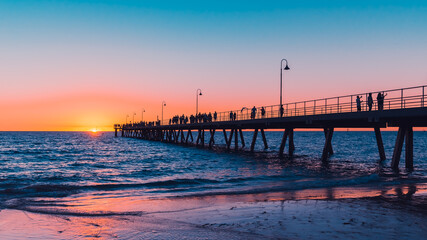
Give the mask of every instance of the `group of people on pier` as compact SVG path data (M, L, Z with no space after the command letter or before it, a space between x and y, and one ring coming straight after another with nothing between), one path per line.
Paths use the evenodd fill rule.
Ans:
M254 105L252 109L251 108L251 113L250 117L251 119L255 119L256 117L257 109ZM266 112L264 107L261 107L260 111L262 119L263 117L264 119Z
M388 95L383 93L385 92L378 92L377 97L377 110L381 110L380 111L384 109L384 102L385 96L387 96ZM368 111L372 111L372 109L374 101L372 95L372 93L369 93L367 99L367 101ZM364 100L361 100L363 96L357 96L356 99L357 110L359 113L362 109L362 107L361 105L363 101Z
M212 114L211 112L207 113L199 113L195 115L185 116L184 114L180 116L178 115L174 116L173 118L169 119L169 125L176 124L184 124L191 123L189 124L200 123L207 123L217 121L218 115L216 111ZM157 126L161 125L160 120L149 122L127 123L122 126L124 127L132 127ZM378 92L376 97L377 103L377 110L382 111L384 108L384 100L387 95L383 92ZM264 107L257 109L254 105L250 114L250 119L257 119L257 111L259 110L260 115L261 118L265 118L266 114L266 111ZM369 93L366 102L368 111L372 111L374 103L372 93ZM363 96L356 95L356 106L358 112L362 111ZM237 121L237 112L229 111L229 121ZM279 109L279 116L283 118L284 110L283 105L281 105ZM248 109L243 107L242 112L244 109Z
M191 123L189 124L198 123L205 123L209 122L216 121L218 116L218 115L216 111L212 114L210 111L207 115L207 113L199 113L195 115L190 115L190 117L184 115L184 114L180 116L178 115L174 116L173 118L169 119L169 125L174 124L186 124L189 122Z
M158 121L144 122L146 121L137 122L133 122L132 124L132 122L124 124L123 123L123 127L128 127L126 128L133 127L137 127L154 126L160 126L160 120L156 120Z

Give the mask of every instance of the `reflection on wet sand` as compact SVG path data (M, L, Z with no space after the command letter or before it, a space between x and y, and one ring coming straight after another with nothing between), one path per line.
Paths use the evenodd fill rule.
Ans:
M391 199L394 210L377 209L373 214L372 219L384 216L384 212L397 219L401 219L400 210L393 201L412 201L427 194L427 184L409 184L400 186L384 186L380 188L366 187L342 187L258 194L195 196L154 199L139 197L116 197L107 194L85 195L77 195L63 199L54 204L46 199L26 203L27 208L21 208L22 211L6 209L0 212L0 235L1 239L21 239L31 236L42 236L46 238L63 238L67 239L78 238L101 239L124 238L157 238L159 233L163 239L181 234L194 234L214 239L221 238L220 233L198 225L202 220L217 228L222 228L216 222L220 221L230 224L229 216L237 219L237 224L247 221L256 227L258 223L258 215L266 212L271 215L261 215L271 224L274 231L267 233L273 236L276 228L281 228L280 221L290 221L289 224L304 225L300 216L296 219L291 218L288 213L303 214L313 211L317 212L319 219L323 221L323 211L334 211L335 205L340 207L339 214L343 214L344 218L349 218L342 224L352 224L354 210L359 219L367 222L370 217L363 214L371 214L370 209L379 207L384 208L381 199ZM231 238L239 239L240 234L234 231L223 233ZM235 217L231 211L237 207L243 212L237 212ZM207 215L215 215L218 210L222 213L213 219ZM361 214L357 215L360 209L367 209ZM413 225L418 223L420 218L415 218ZM187 217L192 220L183 222ZM248 235L249 240L255 235ZM326 209L322 201L327 203ZM47 206L42 205L47 201Z
M105 193L92 195L86 194L80 194L69 197L63 198L57 201L50 199L41 199L25 202L25 204L14 206L8 206L11 208L39 213L75 216L102 216L125 215L142 215L159 212L178 211L207 207L213 204L224 204L232 202L249 202L272 201L303 200L333 200L348 199L377 198L394 201L397 200L413 201L415 205L426 204L422 202L418 203L412 198L417 195L422 196L427 194L427 184L405 184L407 185L372 187L341 187L301 190L295 191L277 192L254 194L224 194L204 196L192 195L193 196L161 198L154 199L141 196L133 196L131 192L122 191L119 195L117 191L112 194ZM420 201L424 201L422 197Z

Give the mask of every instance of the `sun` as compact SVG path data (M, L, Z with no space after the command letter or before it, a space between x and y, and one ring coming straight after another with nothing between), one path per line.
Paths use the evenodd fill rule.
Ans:
M92 133L95 133L99 131L95 128L90 130Z

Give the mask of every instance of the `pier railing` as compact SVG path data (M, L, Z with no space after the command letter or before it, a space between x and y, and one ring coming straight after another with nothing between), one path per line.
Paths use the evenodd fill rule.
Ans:
M265 118L290 117L326 114L358 112L356 100L357 96L361 97L361 111L369 111L367 100L370 93L372 94L373 103L371 111L375 111L379 110L377 96L379 92L385 95L383 106L383 110L401 109L410 108L424 107L427 99L426 93L427 85L420 86L382 91L378 92L368 92L350 95L296 102L283 104L283 114L281 114L280 105L276 105L257 107L255 112L255 116L251 119L252 108L246 107L239 110L221 112L217 113L217 119L212 121L230 121L230 112L236 113L236 120L260 119ZM266 114L262 115L262 107L265 111Z
M380 93L385 95L383 102L383 110L426 107L427 98L426 93L427 85L413 87L395 89L377 92L369 92L335 97L318 99L282 104L282 112L280 105L275 105L256 107L255 115L252 112L253 107L244 107L241 109L229 111L217 112L214 118L214 112L211 112L212 118L203 119L198 121L199 123L208 122L238 121L243 120L260 119L284 117L307 116L314 115L343 113L358 112L356 100L359 95L361 102L361 107L360 111L369 111L368 98L369 94L371 93L373 102L371 111L379 111L379 106L377 96ZM172 119L167 119L160 124L164 125L169 125ZM264 114L262 114L262 109L264 109ZM231 118L231 113L233 113L233 118ZM189 120L186 124L190 124ZM134 125L140 125L138 123Z

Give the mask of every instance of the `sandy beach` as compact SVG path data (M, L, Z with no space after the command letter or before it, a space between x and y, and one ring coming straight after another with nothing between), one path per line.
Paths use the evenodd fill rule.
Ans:
M279 193L198 197L186 197L155 200L131 198L119 199L102 203L102 198L97 202L78 204L71 210L66 212L58 208L3 209L0 213L0 239L173 239L378 239L379 237L387 239L422 239L427 233L425 222L427 212L425 205L427 197L425 186L421 185L413 192L409 186L386 189L380 195L366 189L352 190L353 194L359 193L362 197L346 195L349 189L320 189L309 194L305 192L295 192L291 201L289 193ZM111 212L102 211L104 208L119 210ZM324 193L333 192L333 198ZM81 199L76 199L76 203L85 201ZM95 206L91 212L87 210ZM85 205L82 209L78 205Z

